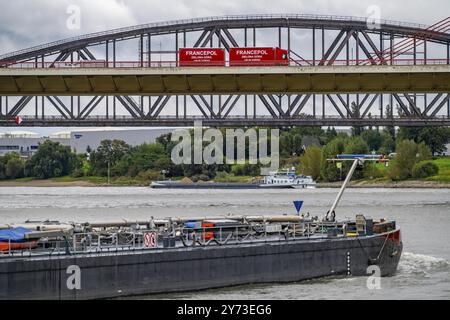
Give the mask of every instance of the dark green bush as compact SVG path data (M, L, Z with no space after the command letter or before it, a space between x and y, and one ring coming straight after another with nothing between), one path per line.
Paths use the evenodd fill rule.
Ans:
M425 178L433 176L438 174L439 172L439 167L434 163L430 161L423 161L414 165L412 172L414 178Z

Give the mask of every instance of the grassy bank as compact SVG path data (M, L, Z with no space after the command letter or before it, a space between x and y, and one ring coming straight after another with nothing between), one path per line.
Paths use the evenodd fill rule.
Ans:
M77 178L69 176L55 178L42 180L42 179L27 178L11 180L4 180L0 181L0 187L9 187L13 186L22 187L53 187L76 186L148 186L149 182L142 180L126 177L117 177L111 178L108 185L108 179L105 177L89 176L91 177L81 177Z
M441 158L433 161L438 165L439 169L439 174L435 176L430 177L425 180L430 181L447 183L450 183L450 158L449 157L445 158Z
M65 176L63 177L55 178L50 180L59 183L69 183L81 181L82 182L86 182L95 185L108 185L108 184L121 186L125 186L130 185L128 186L139 185L147 185L151 182L141 179L128 177L111 177L108 183L108 177L92 176L82 177L76 178L69 176Z
M383 164L379 163L372 164L383 174L383 177L377 178L368 178L357 180L353 180L349 185L350 187L371 188L450 188L450 157L434 159L433 161L439 168L439 173L437 175L423 179L409 179L401 181L393 181L386 176L387 167ZM339 187L342 182L336 182L330 183L325 182L317 184L320 187Z
M373 165L383 173L384 177L380 178L372 179L368 179L370 178L360 180L355 182L363 183L386 184L401 184L412 183L416 184L418 183L431 184L427 182L431 182L449 184L450 182L450 157L443 158L439 158L431 161L438 166L439 170L439 174L423 179L410 179L402 181L394 182L390 180L390 179L386 177L386 173L387 167L383 164L379 163Z
M21 187L49 187L62 186L60 187L69 186L148 186L152 181L145 179L126 177L111 177L109 183L107 177L92 176L84 177L77 177L65 176L56 178L41 180L43 179L25 178L10 180L0 180L0 187L16 186ZM228 183L251 183L254 178L250 176L233 176L228 176L214 179L215 182ZM180 180L181 176L173 179L174 180Z

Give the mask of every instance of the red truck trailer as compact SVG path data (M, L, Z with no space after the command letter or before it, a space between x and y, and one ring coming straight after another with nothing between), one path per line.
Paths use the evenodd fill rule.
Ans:
M179 67L200 66L225 66L225 50L220 48L179 48Z
M277 47L276 48L264 47L260 47L258 48L230 48L230 66L289 66L288 51Z

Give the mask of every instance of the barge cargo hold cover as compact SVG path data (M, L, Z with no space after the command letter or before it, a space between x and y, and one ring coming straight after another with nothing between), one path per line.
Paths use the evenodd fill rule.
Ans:
M222 245L178 247L135 250L113 249L109 252L91 253L72 255L40 256L23 258L13 257L0 259L0 299L92 299L144 294L183 291L255 283L288 282L333 275L347 275L358 276L367 275L367 268L371 265L379 266L382 276L389 276L395 274L402 249L399 229L390 232L371 236L318 239L311 238L248 242L240 241ZM79 271L79 288L69 285Z

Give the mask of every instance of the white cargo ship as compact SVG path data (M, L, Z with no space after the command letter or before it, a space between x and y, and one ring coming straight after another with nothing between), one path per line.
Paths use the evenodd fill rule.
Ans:
M290 172L288 169L284 172L271 172L270 175L264 177L263 183L259 187L266 188L315 188L316 183L311 176L307 176L302 174L299 175L294 172Z
M169 188L192 189L248 189L267 188L271 189L286 188L315 188L316 183L311 176L299 175L287 170L284 172L272 172L261 180L250 183L230 183L208 182L185 183L178 181L155 181L151 183L150 187L155 188Z

